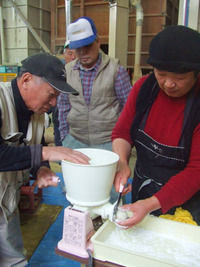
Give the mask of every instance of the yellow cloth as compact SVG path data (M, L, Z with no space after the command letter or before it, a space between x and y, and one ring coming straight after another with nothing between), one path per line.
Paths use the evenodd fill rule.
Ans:
M176 208L176 210L174 214L174 215L167 214L163 215L160 215L161 219L162 218L168 219L181 222L194 225L196 225L198 224L194 221L192 216L190 212L180 207L181 208Z

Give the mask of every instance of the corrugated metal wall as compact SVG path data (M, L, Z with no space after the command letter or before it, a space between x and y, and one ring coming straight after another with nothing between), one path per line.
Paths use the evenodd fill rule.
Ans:
M21 60L34 53L38 52L43 51L41 46L30 31L27 26L16 11L10 4L8 0L2 0L2 6L3 20L5 43L5 59L7 64L20 64ZM41 40L50 48L51 40L51 10L50 1L36 0L15 0L14 2L19 10L30 24L38 35Z

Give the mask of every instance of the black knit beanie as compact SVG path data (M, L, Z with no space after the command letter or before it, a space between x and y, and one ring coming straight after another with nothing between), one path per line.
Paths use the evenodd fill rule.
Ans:
M200 71L200 34L196 31L185 26L173 25L174 26L169 26L157 34L152 40L150 44L149 51L150 56L147 60L147 63L158 69L167 71L172 72L181 73L193 71Z

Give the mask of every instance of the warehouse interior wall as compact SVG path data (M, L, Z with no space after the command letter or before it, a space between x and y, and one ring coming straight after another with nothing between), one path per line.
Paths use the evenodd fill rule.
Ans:
M189 27L200 32L200 1L198 0L183 0L179 2L179 15L178 24L180 25L184 25Z
M43 51L42 44L48 48L50 48L51 42L51 10L50 1L34 0L1 0L0 4L1 8L2 18L1 24L3 25L3 33L1 30L1 55L3 54L4 61L3 64L8 65L20 65L22 60L28 56L35 53ZM2 52L2 42L4 42L4 49ZM16 5L16 9L12 7ZM4 37L2 41L2 36Z
M65 0L50 0L46 1L40 0L0 0L0 20L1 25L0 32L0 47L1 51L0 56L0 65L11 66L19 66L24 58L32 54L45 51L41 44L43 42L53 55L62 56L62 49L66 39ZM141 65L143 73L150 71L150 67L145 63L148 56L148 50L149 44L154 35L168 25L177 23L185 25L200 31L200 5L199 0L140 0L144 11L144 20L142 28ZM101 41L104 52L109 51L109 43L111 43L109 32L110 23L109 18L109 1L99 0L84 0L84 6L80 0L73 0L72 21L81 16L89 16L95 21ZM125 46L127 58L123 64L130 70L134 68L135 59L136 17L136 13L134 8L129 8L127 13L129 17L128 20L128 42ZM10 1L13 1L26 19L27 23L22 20L20 16L12 6ZM119 51L123 46L123 38L116 37L121 34L115 32L114 38L118 38L120 46ZM179 3L178 14L178 22L176 18L177 7L175 3ZM35 32L41 40L40 43L33 34ZM28 26L30 24L34 31L31 32ZM116 0L112 2L123 2L123 0ZM11 68L7 68L12 72Z

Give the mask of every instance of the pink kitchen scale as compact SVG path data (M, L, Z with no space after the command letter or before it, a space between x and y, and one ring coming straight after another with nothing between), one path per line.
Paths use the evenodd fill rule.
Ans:
M92 254L93 250L93 244L90 239L94 233L94 229L91 217L89 211L82 211L74 209L70 206L65 208L64 215L63 230L63 234L62 239L58 242L56 250L55 249L56 254L79 261L83 263L88 262L90 254L88 253L88 249Z

